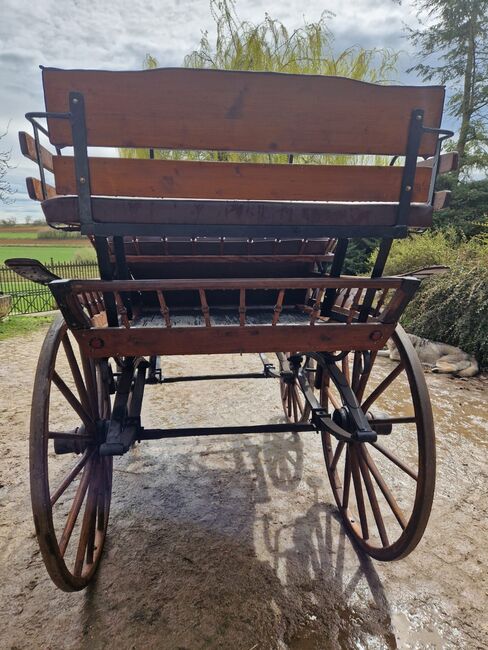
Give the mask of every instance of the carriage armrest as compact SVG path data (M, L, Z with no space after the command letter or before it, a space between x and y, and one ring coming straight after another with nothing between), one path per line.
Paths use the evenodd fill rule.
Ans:
M51 152L33 138L30 134L21 131L19 134L19 142L21 151L24 156L37 163L39 162L38 157L38 151L40 158L40 162L45 169L51 172L54 172L53 159Z
M46 285L55 280L59 280L61 278L50 271L42 263L35 259L25 258L12 258L5 261L5 265L20 276L36 283Z
M438 173L442 174L457 170L459 165L459 157L457 152L449 152L440 155L438 163ZM417 167L426 167L433 168L435 163L435 157L431 157L421 161L417 162Z

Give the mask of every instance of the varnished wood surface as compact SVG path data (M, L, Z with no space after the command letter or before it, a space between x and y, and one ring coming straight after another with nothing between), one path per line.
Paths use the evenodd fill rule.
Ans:
M89 292L108 292L155 291L159 290L168 291L179 290L208 289L233 290L238 289L283 289L334 288L342 289L353 288L372 288L376 289L395 288L408 285L410 279L402 277L395 277L367 278L352 276L343 276L339 278L324 277L288 278L232 278L210 279L159 279L137 280L113 280L109 281L97 280L73 280L70 284L71 290L76 293Z
M399 200L403 168L395 166L312 165L259 164L113 158L91 157L90 162L90 183L92 195L163 198L319 201L353 201L394 202ZM77 194L74 160L71 156L54 156L54 165L57 194ZM421 167L416 173L412 197L412 202L423 202L427 200L432 170L428 167Z
M440 155L439 160L438 173L440 174L447 173L451 171L457 170L459 161L457 152L449 152ZM417 162L417 168L428 167L432 168L434 163L434 158L428 158L428 159Z
M219 225L270 225L274 226L301 225L324 226L324 236L326 226L393 226L396 221L398 205L393 203L348 203L235 201L151 199L126 199L95 197L92 200L93 221L101 223ZM43 202L42 206L47 222L73 224L79 223L77 197L61 196ZM432 221L432 206L425 204L412 204L408 215L407 224L412 227L429 227Z
M87 110L88 144L95 146L312 153L405 154L408 124L413 109L425 110L425 126L440 127L445 88L438 86L393 86L377 85L343 78L312 75L292 75L267 72L250 72L169 68L131 72L115 71L63 70L47 68L42 71L47 111L63 112L69 109L68 95L72 90L83 94ZM70 145L72 141L69 123L65 120L49 119L50 142L59 145ZM422 140L419 155L433 155L436 136L427 134Z
M307 263L311 264L319 262L331 262L334 254L315 255L208 255L162 255L126 255L126 260L128 264L203 264L211 263L226 264L255 264L268 263L272 264L277 263ZM115 256L111 256L111 261L115 263Z
M40 201L44 201L41 181L36 178L28 177L26 180L26 186L29 197L33 200ZM48 199L51 199L57 196L55 188L50 185L46 183L45 187Z
M104 357L108 355L123 356L173 355L184 354L220 354L225 353L278 352L291 346L298 350L317 350L332 351L348 349L363 350L379 349L384 346L395 326L376 323L356 324L315 324L314 325L248 326L176 328L109 328L85 330L77 330L73 332L84 352L91 357Z
M37 163L37 152L34 138L29 134L25 132L19 132L19 143L22 154L31 160ZM53 156L43 145L39 144L39 148L42 166L49 171L53 172Z

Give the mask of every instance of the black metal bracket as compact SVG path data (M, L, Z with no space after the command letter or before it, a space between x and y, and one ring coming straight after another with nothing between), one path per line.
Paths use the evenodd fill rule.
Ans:
M43 199L47 199L47 193L44 167L42 164L42 158L40 148L39 131L49 138L49 132L44 126L37 121L39 119L46 119L50 118L57 119L70 119L72 115L68 112L66 113L54 112L30 112L25 114L26 119L31 123L33 130L37 162L41 183L41 188ZM56 146L56 151L57 155L61 155L61 149Z
M337 439L346 442L374 442L377 438L376 432L372 429L366 416L363 412L359 403L346 378L340 369L324 355L320 353L307 353L310 357L315 359L319 365L326 369L337 388L343 401L343 409L347 416L347 429L335 422L331 414L327 413L316 397L308 381L307 374L302 366L298 371L298 380L304 396L312 411L312 422L318 431L327 431Z

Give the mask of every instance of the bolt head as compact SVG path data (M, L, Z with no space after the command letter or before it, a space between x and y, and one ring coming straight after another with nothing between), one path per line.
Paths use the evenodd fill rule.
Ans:
M85 177L80 177L79 180L80 183L83 184L87 181L86 180Z
M417 122L418 121L421 121L422 119L422 115L418 114L416 117Z
M77 104L79 100L77 99L79 98L73 98L72 101L73 104Z
M405 191L410 192L412 189L413 188L409 185L406 185L405 187Z

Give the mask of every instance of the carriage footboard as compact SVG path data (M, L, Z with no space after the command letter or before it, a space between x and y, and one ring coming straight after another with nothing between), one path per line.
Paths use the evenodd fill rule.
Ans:
M312 350L331 351L348 349L369 350L382 348L391 334L401 314L418 287L419 281L414 278L361 278L345 276L338 278L310 277L304 278L196 279L114 280L56 280L49 284L67 323L85 353L92 357L232 353L292 350Z

